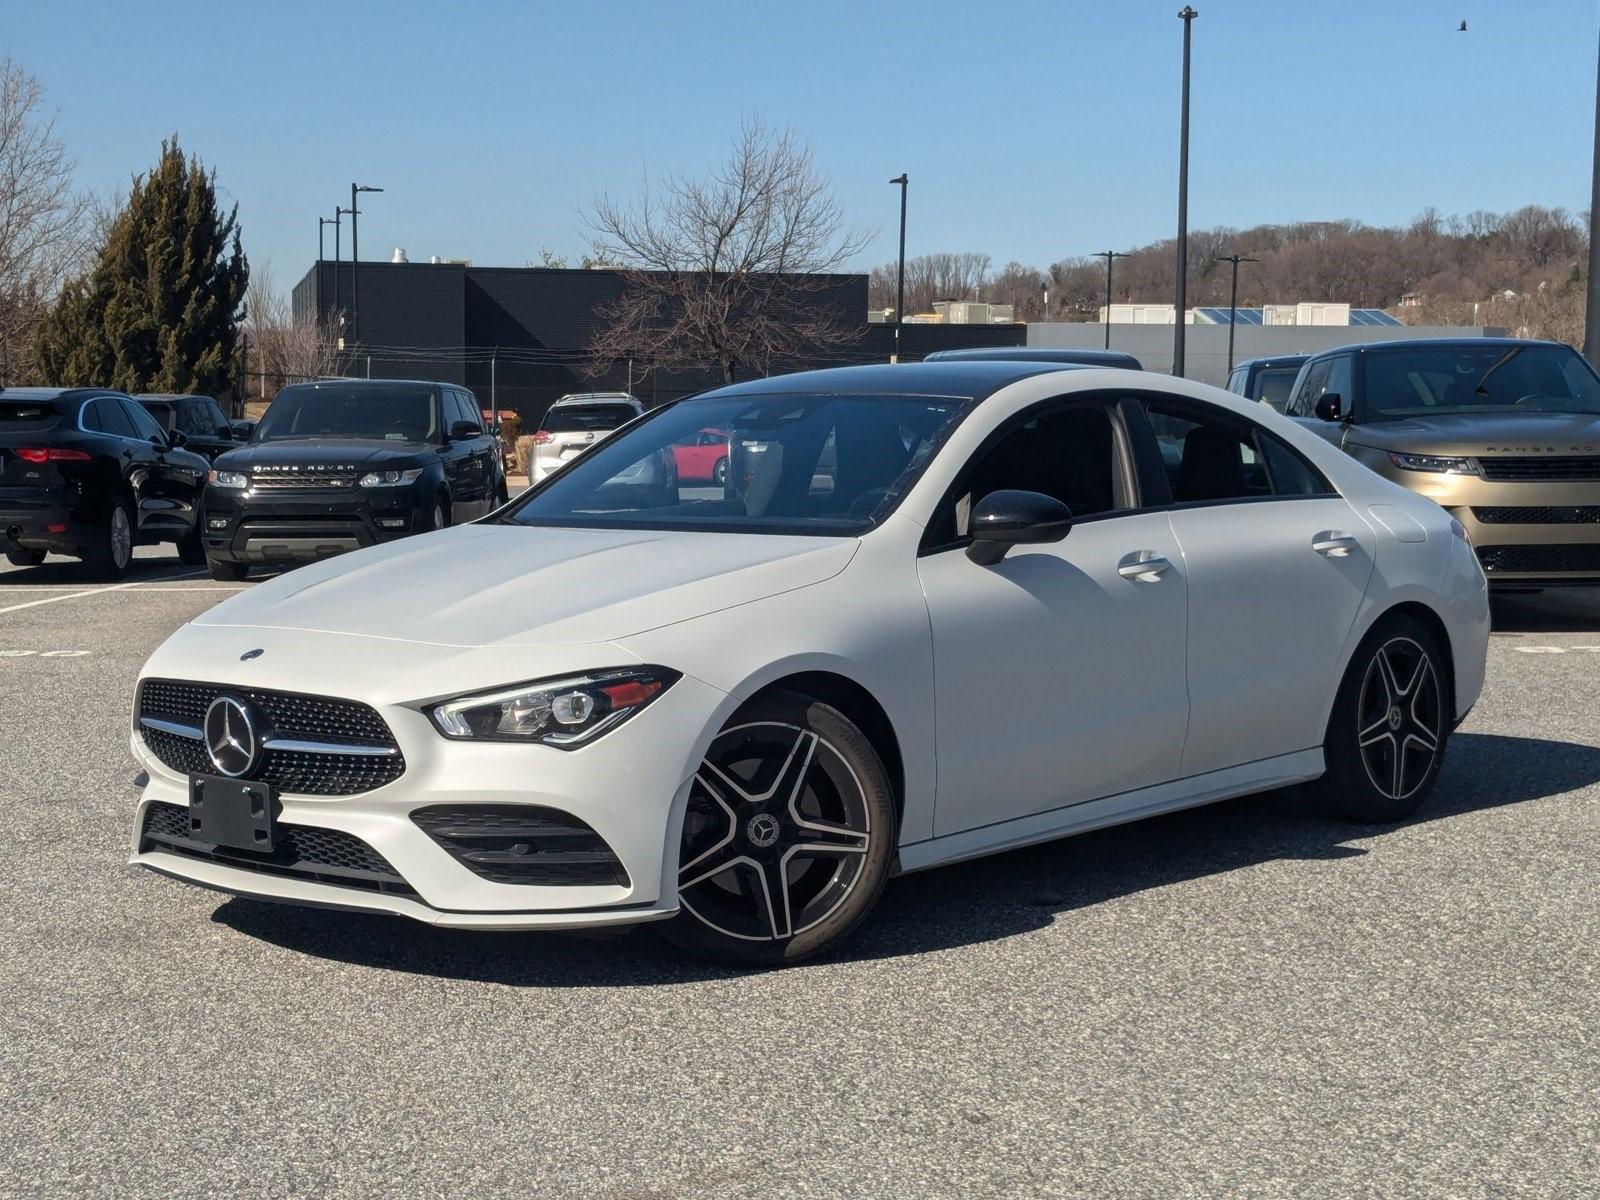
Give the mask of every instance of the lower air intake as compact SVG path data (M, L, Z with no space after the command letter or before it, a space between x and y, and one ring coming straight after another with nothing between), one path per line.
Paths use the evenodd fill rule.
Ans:
M595 830L571 814L540 806L504 805L474 805L470 806L431 806L412 811L411 820L457 861L478 876L496 883L546 886L629 885L629 877L621 861Z

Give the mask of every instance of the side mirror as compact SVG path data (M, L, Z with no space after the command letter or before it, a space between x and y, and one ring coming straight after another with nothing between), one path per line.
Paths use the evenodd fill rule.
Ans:
M188 438L186 434L180 430L175 429L168 432L167 437L168 444L173 447L181 448L187 444Z
M483 432L482 426L477 423L463 420L455 422L449 427L448 436L451 441L467 440L481 436Z
M233 439L242 442L247 442L253 434L256 422L249 420L238 420L232 422L229 427L229 431Z
M1316 417L1324 421L1339 421L1342 417L1342 397L1337 393L1327 392L1318 398L1315 404L1314 410Z
M970 515L971 542L967 549L967 557L979 565L990 566L1000 562L1014 545L1052 543L1065 537L1071 529L1072 517L1070 509L1059 500L1036 492L1016 490L1002 490L988 494L976 503Z

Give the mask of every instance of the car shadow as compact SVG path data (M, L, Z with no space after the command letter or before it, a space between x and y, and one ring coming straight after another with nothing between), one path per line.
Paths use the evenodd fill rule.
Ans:
M17 585L52 586L66 585L90 588L106 585L106 581L92 576L85 564L75 559L52 556L39 566L10 568L0 571L0 585L10 586ZM148 583L200 577L207 574L204 565L195 566L182 563L174 551L169 557L136 556L130 563L127 571L119 583Z
M894 958L998 940L1039 929L1072 912L1139 892L1279 860L1332 860L1365 855L1369 849L1349 843L1379 837L1397 827L1339 824L1321 816L1307 790L1286 789L1233 800L891 880L875 912L839 952L818 963ZM212 919L242 934L300 953L382 969L521 987L641 987L734 977L742 971L697 962L641 930L595 935L463 932L437 929L400 918L290 907L235 897L216 908ZM1600 781L1600 746L1476 733L1456 734L1436 791L1409 826L1559 795Z
M1563 587L1528 593L1491 591L1491 626L1495 633L1600 633L1600 587Z

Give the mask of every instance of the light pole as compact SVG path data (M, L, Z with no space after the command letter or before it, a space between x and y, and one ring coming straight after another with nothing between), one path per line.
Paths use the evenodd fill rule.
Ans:
M1112 302L1112 267L1114 259L1129 256L1125 253L1107 250L1093 255L1106 259L1106 296L1104 318L1104 345L1106 349L1110 348L1111 310Z
M1047 281L1042 284L1043 306L1043 320L1048 322L1049 316L1049 282Z
M359 261L358 248L358 207L357 198L359 193L372 193L383 192L382 188L360 185L352 182L351 187L352 202L349 211L351 216L352 232L352 309L350 326L352 339L359 339L359 301L358 268Z
M895 310L894 349L892 361L896 363L900 361L904 298L905 239L907 206L908 176L905 172L890 181L891 185L898 185L901 190L897 279L897 298Z
M1183 22L1182 76L1179 172L1174 354L1172 373L1181 378L1185 373L1185 344L1187 241L1187 210L1191 28L1192 21L1198 14L1191 6L1186 5L1177 15Z
M325 217L319 217L319 239L318 260L319 265L325 258L325 247L324 237L326 225L336 223Z
M351 215L351 210L336 207L335 225L336 229L334 306L333 315L336 349L343 349L343 339L346 323L341 305L340 256L340 223L344 215Z
M1592 180L1584 352L1591 364L1600 365L1600 62L1597 62L1597 78L1595 143L1592 167Z
M1229 261L1232 265L1232 272L1230 292L1227 367L1228 373L1231 374L1234 361L1234 338L1236 318L1238 271L1240 262L1256 263L1260 260L1235 253L1230 255L1219 255L1217 261Z

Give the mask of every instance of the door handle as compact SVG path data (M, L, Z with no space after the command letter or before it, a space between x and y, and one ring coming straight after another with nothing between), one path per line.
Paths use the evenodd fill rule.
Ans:
M1359 542L1355 536L1338 531L1324 531L1314 535L1311 549L1327 557L1345 557L1354 549L1358 548Z
M1126 556L1118 563L1117 572L1120 577L1136 582L1157 582L1160 576L1172 566L1171 562L1166 558L1152 551L1144 550Z

